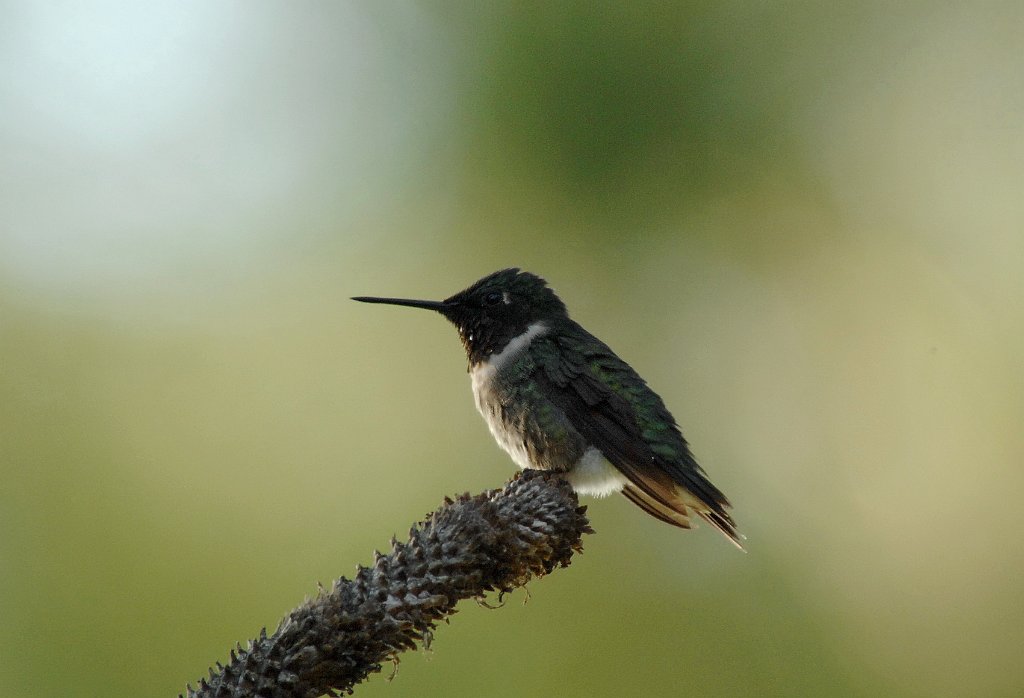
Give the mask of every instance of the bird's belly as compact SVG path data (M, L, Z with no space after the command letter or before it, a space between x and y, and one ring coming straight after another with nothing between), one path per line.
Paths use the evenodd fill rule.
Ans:
M601 451L592 446L587 449L579 460L569 472L566 478L577 494L599 497L604 497L621 491L628 481L626 477L606 459Z
M520 469L538 469L540 464L534 463L521 433L515 430L507 428L498 420L486 417L490 431L499 445L512 459Z
M471 373L473 391L477 408L485 420L494 439L521 469L533 469L556 470L566 473L566 478L577 494L602 497L621 491L629 480L605 458L602 452L595 447L581 444L568 450L575 455L567 458L568 453L563 453L560 458L549 452L543 458L531 453L525 431L529 417L521 412L501 407L505 402L494 379L494 372L483 367Z

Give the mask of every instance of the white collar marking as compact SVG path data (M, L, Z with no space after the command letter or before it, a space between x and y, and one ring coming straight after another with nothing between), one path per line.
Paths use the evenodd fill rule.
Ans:
M523 333L511 339L502 351L492 355L474 367L473 373L482 372L488 376L499 370L521 351L528 346L534 338L547 332L548 328L543 322L536 322L528 327Z

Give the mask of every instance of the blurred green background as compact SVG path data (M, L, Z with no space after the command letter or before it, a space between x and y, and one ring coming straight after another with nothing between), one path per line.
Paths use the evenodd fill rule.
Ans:
M452 328L431 314L350 303L354 293L442 298L496 268L517 265L548 277L578 319L634 365L665 398L713 479L731 497L750 552L743 556L708 528L685 534L647 518L621 498L589 502L595 530L582 557L494 612L467 603L427 653L407 653L393 683L377 675L357 691L363 696L859 696L1006 696L1024 693L1024 541L1024 361L1024 7L1019 3L207 3L4 3L0 39L0 671L3 695L171 696L324 583L352 571L449 494L500 486L515 470L473 409L462 351Z

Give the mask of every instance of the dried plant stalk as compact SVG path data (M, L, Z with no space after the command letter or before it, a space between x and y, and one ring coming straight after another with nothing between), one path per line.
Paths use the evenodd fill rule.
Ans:
M453 614L458 600L482 597L490 591L507 592L570 562L573 552L581 550L581 535L592 531L573 491L562 479L529 470L510 481L503 489L446 500L443 506L411 529L408 543L393 541L390 555L377 554L373 567L359 567L354 579L340 578L329 592L324 591L289 614L270 637L264 630L244 648L239 645L226 666L219 664L196 688L187 687L187 698L314 698L326 694L351 693L354 686L401 652L429 642L437 622Z

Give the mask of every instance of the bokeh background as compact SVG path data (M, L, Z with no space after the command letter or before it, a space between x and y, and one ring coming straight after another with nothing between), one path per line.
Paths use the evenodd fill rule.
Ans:
M514 470L473 410L462 351L453 329L431 314L348 302L355 293L442 298L494 269L517 265L548 277L578 319L636 367L664 396L714 481L731 496L750 551L744 556L706 528L687 534L656 523L620 498L590 503L595 534L574 563L493 612L467 603L427 653L407 653L393 682L378 674L358 690L362 696L1011 696L1024 692L1024 513L1024 310L1024 7L1019 3L660 3L280 3L4 3L0 35L0 679L3 695L170 696L325 583L344 575L450 494L500 486Z

